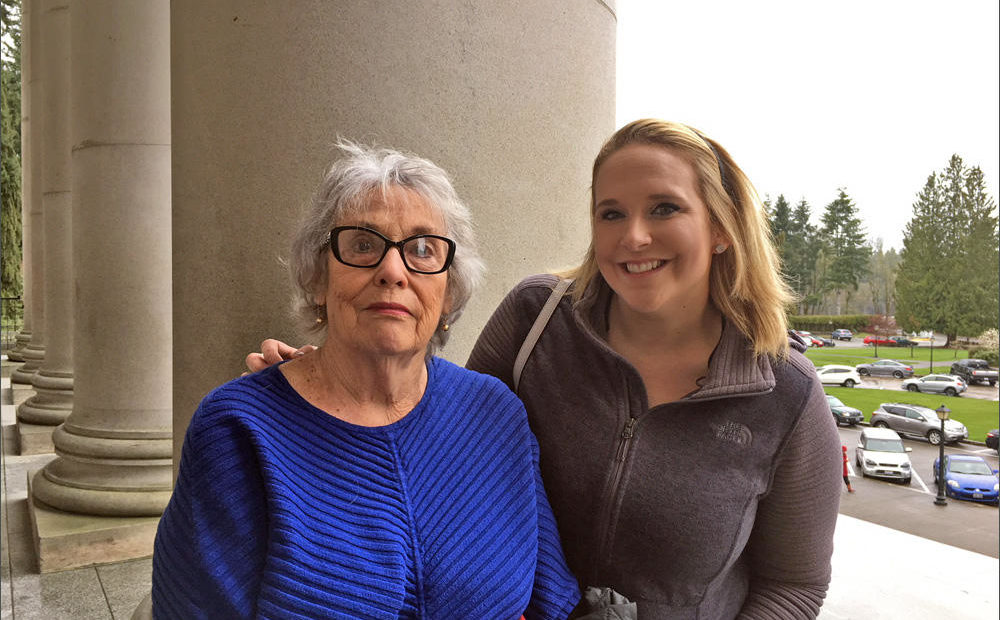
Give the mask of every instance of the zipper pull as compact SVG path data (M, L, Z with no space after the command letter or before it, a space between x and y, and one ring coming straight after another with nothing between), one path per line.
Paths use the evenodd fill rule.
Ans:
M623 428L621 435L621 440L616 460L619 462L623 462L627 446L634 433L634 427L637 422L637 418L631 417L630 418Z

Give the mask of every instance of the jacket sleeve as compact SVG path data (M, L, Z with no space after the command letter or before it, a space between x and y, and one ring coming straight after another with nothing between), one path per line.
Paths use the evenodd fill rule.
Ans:
M739 618L748 619L808 619L817 617L830 581L833 538L838 513L842 481L839 458L840 440L819 382L815 380L798 420L777 460L770 491L760 502L749 544L751 572L750 589Z
M170 501L160 521L154 545L152 584L153 617L186 619L247 618L256 615L256 602L267 544L267 518L261 473L246 430L232 417L213 410L208 397L200 406L193 419L185 438L177 482Z
M538 547L534 585L529 606L524 615L526 620L546 619L561 620L568 617L580 600L581 596L577 582L568 567L561 547L556 522L544 490L539 467L539 450L537 442L533 435L529 434L531 443L538 521Z

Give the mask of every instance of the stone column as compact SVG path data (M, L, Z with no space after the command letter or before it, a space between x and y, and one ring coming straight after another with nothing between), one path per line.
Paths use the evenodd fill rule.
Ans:
M22 177L21 181L22 199L21 221L22 229L22 261L21 265L23 286L22 293L23 322L21 331L16 335L16 347L7 354L8 359L15 362L24 362L24 351L30 342L32 330L31 302L29 288L32 277L30 256L31 252L31 217L30 208L31 184L30 163L32 158L30 141L31 127L30 105L31 97L30 81L31 71L30 27L31 19L31 0L22 0L21 13L21 165Z
M17 408L17 415L22 454L43 451L55 426L64 422L72 407L73 369L73 285L70 174L69 107L69 13L68 0L43 0L36 8L35 18L41 20L40 66L46 77L43 83L41 175L44 234L45 359L32 381L36 394Z
M457 188L474 210L481 246L489 268L486 285L476 294L442 354L462 364L483 324L509 287L528 274L569 266L581 258L589 239L588 202L589 171L595 153L614 127L615 13L608 1L495 3L425 2L378 3L301 1L285 3L175 0L171 3L174 281L174 415L175 463L188 420L202 397L213 387L240 374L244 356L268 335L300 342L287 317L291 288L279 258L286 255L292 228L332 156L331 144L340 136L410 150L433 160L451 173Z
M172 484L171 399L171 270L169 0L72 0L70 36L73 62L71 89L73 241L76 294L75 350L80 361L75 368L73 411L53 435L57 458L32 477L32 493L40 560L49 570L95 562L114 561L151 554L156 524L169 498ZM59 524L69 519L74 525L61 532Z
M31 325L31 336L21 354L24 364L12 373L11 380L15 405L21 405L32 393L31 380L43 362L45 354L44 333L45 306L44 301L43 229L41 189L41 133L43 129L41 108L43 97L40 64L40 33L41 13L40 0L24 0L22 6L22 81L27 87L22 96L22 111L30 120L30 129L22 135L22 160L25 182L22 188L23 202L22 213L26 213L23 231L25 276L25 326Z

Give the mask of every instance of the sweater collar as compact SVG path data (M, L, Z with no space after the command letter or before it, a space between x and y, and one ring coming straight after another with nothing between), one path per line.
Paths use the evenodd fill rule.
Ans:
M724 317L722 336L710 358L708 371L699 389L686 396L681 400L694 401L712 400L719 398L767 393L773 390L776 382L770 356L756 356L747 337L731 322ZM607 312L613 293L599 273L591 282L581 299L574 305L574 315L578 324L606 344L607 338Z

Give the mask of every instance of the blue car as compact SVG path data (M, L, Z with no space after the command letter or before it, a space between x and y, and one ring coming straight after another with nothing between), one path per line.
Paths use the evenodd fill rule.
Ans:
M944 457L944 469L945 491L948 496L954 498L997 505L1000 489L1000 482L996 471L980 456L951 454ZM938 480L938 459L934 460L933 470L935 485Z

